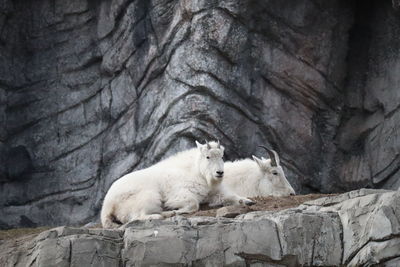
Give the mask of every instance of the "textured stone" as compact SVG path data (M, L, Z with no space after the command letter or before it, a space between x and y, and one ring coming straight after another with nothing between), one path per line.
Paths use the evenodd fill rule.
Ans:
M315 200L299 207L277 212L260 211L243 214L234 219L205 217L195 217L187 218L180 216L160 220L135 221L128 224L124 230L91 229L83 228L60 227L43 232L36 237L28 236L13 240L0 241L0 266L164 266L168 265L181 266L337 266L368 266L372 264L383 266L397 266L400 258L399 220L400 216L400 193L396 191L374 190L359 190L336 196Z
M227 206L219 208L216 212L216 217L220 217L233 218L239 215L250 211L250 209L248 207L244 206L232 205L234 206Z
M337 212L341 220L341 226L343 230L343 245L344 249L343 256L343 264L348 264L351 266L358 266L369 263L378 263L387 259L400 256L400 248L398 238L400 231L400 196L399 191L391 191L361 190L344 194L335 199L323 199L309 202L304 206L311 205L307 209L316 210L326 212L328 211Z
M130 171L148 166L176 152L193 146L194 140L219 139L226 147L226 160L264 154L258 147L262 143L279 151L288 178L297 192L339 192L361 187L394 188L400 187L399 96L399 30L398 1L358 1L284 0L250 1L227 0L213 1L141 0L68 1L54 0L20 1L1 0L0 6L0 167L0 228L41 225L73 225L84 224L97 218L104 195L113 181ZM23 148L24 152L9 158L17 148Z

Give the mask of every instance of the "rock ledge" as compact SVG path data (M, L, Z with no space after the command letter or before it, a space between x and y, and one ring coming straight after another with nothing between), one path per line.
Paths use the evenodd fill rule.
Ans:
M185 218L180 216L160 221L133 222L124 230L116 230L60 227L43 232L37 236L5 241L0 244L0 266L138 266L161 265L220 266L224 265L245 266L358 266L381 263L386 266L398 266L400 262L400 192L394 191L361 189L336 196L323 198L308 202L298 207L277 212L253 212L241 215L235 219L206 217Z

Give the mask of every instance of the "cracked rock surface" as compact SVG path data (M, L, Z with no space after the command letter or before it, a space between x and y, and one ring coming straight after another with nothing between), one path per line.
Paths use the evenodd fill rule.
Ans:
M115 230L60 227L43 232L35 237L25 237L14 240L0 241L0 266L9 266L204 266L365 266L379 264L383 266L398 266L400 262L400 192L396 191L363 189L336 196L323 198L308 202L298 207L277 212L258 211L241 215L235 219L207 217L193 217L187 218L179 216L163 220L131 222L125 230Z
M400 106L399 79L400 54L398 1L284 0L253 1L225 0L194 1L160 0L12 0L0 0L0 228L68 225L81 225L97 218L104 195L113 181L130 171L148 166L178 151L194 146L194 140L219 139L226 147L226 160L263 154L258 145L266 145L278 150L288 178L297 192L341 192L364 187L396 189L400 184Z

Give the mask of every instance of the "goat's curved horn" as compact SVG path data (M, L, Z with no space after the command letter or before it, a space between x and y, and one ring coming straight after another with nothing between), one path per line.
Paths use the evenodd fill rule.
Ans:
M268 153L270 157L271 161L271 166L275 166L274 167L278 166L277 162L279 162L279 157L276 151L275 151L264 146L260 145L259 147L264 148Z
M211 149L211 147L208 141L206 141L207 147L207 149Z
M217 140L217 147L220 148L220 142L221 141Z

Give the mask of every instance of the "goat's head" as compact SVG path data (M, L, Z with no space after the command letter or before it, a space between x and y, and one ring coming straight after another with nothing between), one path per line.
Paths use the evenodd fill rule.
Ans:
M269 180L273 187L272 196L281 196L296 195L294 190L288 181L280 164L280 160L278 155L276 151L267 148L263 146L259 146L265 149L268 153L271 159L265 159L263 156L261 159L253 155L253 159L259 166L261 170L265 175L268 180Z
M223 160L224 148L219 142L207 142L203 145L196 141L196 144L200 153L198 160L198 165L200 173L206 178L208 185L212 185L216 183L220 183L222 180L224 172L224 164Z

